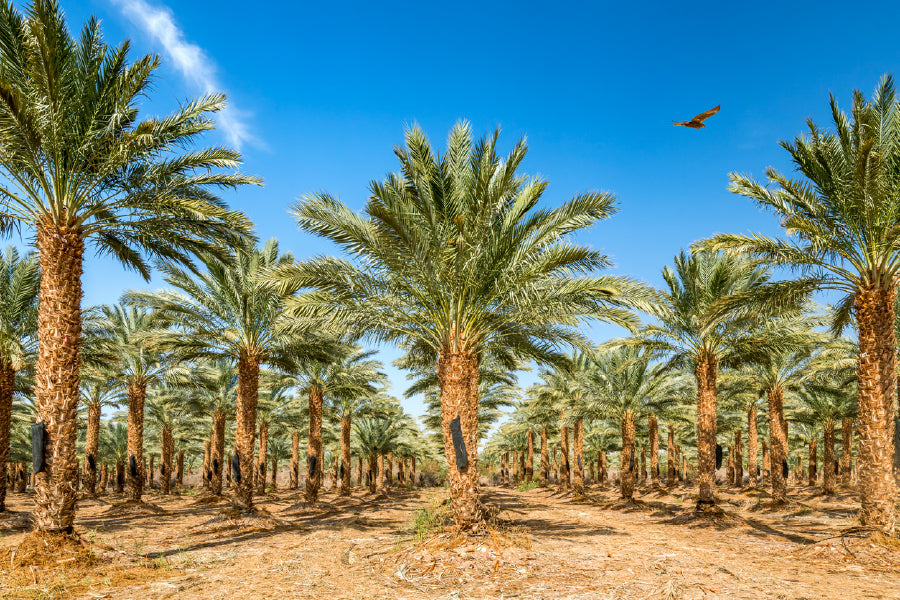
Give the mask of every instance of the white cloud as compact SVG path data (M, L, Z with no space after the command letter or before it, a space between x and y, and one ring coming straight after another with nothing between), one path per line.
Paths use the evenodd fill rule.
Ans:
M200 89L204 93L217 93L222 91L222 86L217 81L214 62L209 58L202 48L186 40L183 32L175 22L173 13L168 7L161 5L153 6L145 0L111 0L114 4L118 5L126 17L162 45L165 54L171 59L187 81ZM245 143L258 142L251 133L242 113L230 103L215 115L218 128L223 131L232 146L238 149Z

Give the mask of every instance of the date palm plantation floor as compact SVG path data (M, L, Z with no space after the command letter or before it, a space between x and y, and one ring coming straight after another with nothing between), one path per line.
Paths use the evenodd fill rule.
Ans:
M76 525L84 546L97 557L91 564L59 553L35 567L21 566L14 552L24 539L30 496L10 494L11 513L0 513L0 598L228 599L295 598L353 599L584 598L712 599L717 598L900 598L900 553L888 539L880 542L846 530L853 526L854 500L848 492L826 498L805 487L790 490L795 503L776 511L765 506L766 494L751 490L719 490L725 515L715 519L690 520L693 489L641 490L638 504L621 506L613 489L592 487L580 501L550 489L516 490L485 487L484 498L497 514L497 527L476 539L431 532L420 539L410 530L417 509L436 507L446 495L445 489L392 490L387 497L360 495L345 500L326 492L315 506L299 503L296 492L280 491L257 500L261 513L248 518L228 510L228 503L204 500L203 496L146 496L152 507L114 507L117 496L81 501Z

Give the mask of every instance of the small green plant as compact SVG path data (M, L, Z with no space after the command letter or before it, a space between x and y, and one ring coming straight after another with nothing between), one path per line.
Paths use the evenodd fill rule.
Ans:
M525 482L521 484L517 487L518 491L523 492L529 491L533 489L539 485L537 481L533 481L529 482Z
M435 534L442 529L448 516L448 501L434 500L429 507L415 510L411 523L406 529L405 533L415 536L418 541L422 541Z

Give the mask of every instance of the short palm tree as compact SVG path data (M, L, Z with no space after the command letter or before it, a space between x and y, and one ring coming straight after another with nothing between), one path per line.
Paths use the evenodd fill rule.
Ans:
M841 111L833 95L830 100L834 130L825 131L809 121L809 135L781 143L803 178L789 179L774 169L766 171L771 187L739 174L731 174L731 190L752 199L778 216L789 239L752 234L720 234L703 243L704 247L748 254L773 264L787 266L801 274L797 279L771 284L764 289L763 299L773 303L821 289L837 290L844 294L832 328L838 332L852 316L858 329L859 450L860 520L864 525L894 532L896 489L893 470L893 442L896 382L895 302L900 275L900 107L892 76L883 77L871 100L855 90L850 117Z
M33 362L35 357L37 337L37 303L40 278L37 258L32 254L21 257L16 249L11 246L0 254L0 476L5 478L10 449L10 439L13 398L16 388L17 373ZM0 512L5 511L6 483L4 479L0 487Z
M217 94L189 102L168 116L138 120L138 105L149 91L159 58L145 55L129 65L127 42L113 48L103 41L99 21L91 18L77 39L69 30L56 0L33 0L22 14L11 2L0 6L0 162L3 229L24 226L34 230L42 277L38 321L40 347L36 364L36 406L46 431L46 468L36 476L36 528L43 531L71 532L75 513L77 462L75 451L81 332L82 267L86 242L149 278L147 255L188 263L193 253L215 251L223 244L231 246L252 230L244 215L231 211L214 195L214 190L258 182L256 178L225 172L239 165L240 154L225 148L191 149L192 143L214 126L210 114L224 107L224 98Z
M654 362L652 352L643 348L626 346L608 350L602 349L589 359L585 358L578 361L577 384L584 394L584 401L573 409L583 418L592 421L610 419L620 424L621 446L620 491L623 500L630 502L633 498L637 462L634 455L635 449L636 422L660 412L673 403L680 380L666 371L665 366Z
M91 316L87 329L95 352L108 357L108 368L115 373L121 387L125 389L128 406L128 440L129 448L127 476L127 484L132 501L141 501L147 475L144 471L144 427L145 405L148 386L160 383L166 378L188 374L184 368L175 369L161 356L160 352L148 344L148 334L157 330L160 322L159 315L142 308L119 305L98 307Z
M467 124L460 123L451 130L445 155L436 155L424 133L416 127L406 131L406 147L395 149L402 171L374 184L363 216L326 194L309 195L292 208L301 228L335 242L352 256L351 260L326 257L312 259L281 270L276 277L284 289L313 288L293 303L295 313L338 324L354 335L402 343L431 357L439 376L445 456L448 464L452 512L458 527L479 528L484 518L477 491L477 460L479 363L491 352L543 361L558 357L559 345L590 345L576 328L583 320L592 318L634 327L637 320L627 308L646 295L643 286L625 278L590 274L610 263L603 254L572 243L572 234L616 212L612 194L586 193L553 209L537 208L547 183L516 173L528 149L522 139L504 160L497 152L498 132L475 143ZM450 431L458 426L457 445Z

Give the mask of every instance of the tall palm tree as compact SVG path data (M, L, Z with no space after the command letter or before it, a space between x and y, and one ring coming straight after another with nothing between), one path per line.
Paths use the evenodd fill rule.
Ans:
M773 264L790 267L801 275L796 279L767 285L761 297L772 304L823 289L838 290L844 294L831 329L838 333L851 318L855 319L859 341L858 387L859 399L859 444L860 522L890 533L894 531L896 490L893 469L893 444L896 380L895 302L900 276L900 104L892 77L884 76L870 101L859 90L854 92L850 117L841 111L833 95L830 100L834 130L826 132L809 120L809 135L781 142L802 178L789 179L771 167L766 173L772 187L738 174L731 174L731 191L750 198L777 215L789 239L752 234L720 234L703 243L704 247L748 254Z
M214 125L210 115L224 106L224 98L217 94L188 102L167 117L138 120L138 105L147 93L160 60L148 55L128 64L129 43L112 48L103 41L99 21L91 18L76 39L69 30L56 0L33 0L22 14L10 1L0 4L0 134L0 162L3 229L24 226L34 230L42 277L39 293L38 335L40 342L36 366L36 404L46 432L46 468L36 475L35 526L42 531L71 532L75 512L77 465L75 450L81 338L81 275L86 242L149 278L147 255L187 263L194 252L217 252L221 244L232 245L252 230L244 215L231 211L214 195L214 188L232 188L260 180L223 171L237 167L241 155L226 148L191 149L191 145Z
M664 301L654 308L658 323L645 327L633 341L669 356L671 364L691 369L694 373L697 386L697 439L699 494L697 510L702 511L715 505L715 467L717 378L720 366L741 360L762 348L768 340L751 334L764 321L762 312L723 308L730 297L743 295L759 288L769 280L768 271L750 260L709 252L682 253L675 257L674 268L666 267L662 272L667 288L663 293Z
M148 420L154 431L156 439L160 446L160 462L159 469L162 494L167 495L171 492L171 485L174 473L173 462L176 436L190 426L190 404L184 401L184 395L191 392L182 385L167 385L158 383L150 388L146 406Z
M195 370L196 391L188 396L188 407L193 413L209 417L212 426L209 488L212 494L217 496L222 494L222 469L231 467L225 463L225 450L226 420L234 417L238 377L238 369L234 361L228 357L201 362Z
M10 450L11 420L14 394L16 390L17 374L33 362L36 349L37 333L37 302L40 277L37 258L32 254L21 257L16 249L10 245L0 255L0 479L0 513L5 510L7 464Z
M301 333L291 331L283 315L284 302L291 292L281 293L265 283L265 276L274 267L291 263L290 254L280 254L277 241L272 239L259 248L235 247L226 263L211 255L201 256L206 271L198 274L170 263L161 266L165 281L173 288L154 292L134 291L124 296L127 300L156 310L170 325L169 329L159 332L156 343L176 353L181 360L204 358L233 360L237 365L238 374L236 408L236 453L241 477L236 482L236 501L247 510L252 509L255 462L254 456L260 368L266 364L281 364L287 355L320 354L320 344Z
M558 358L558 345L589 345L576 326L590 317L634 328L637 319L625 307L645 295L644 287L624 278L589 274L610 263L601 253L573 244L571 235L616 211L612 194L586 193L554 209L536 208L547 183L516 173L528 149L521 139L504 160L497 152L498 132L475 143L468 125L461 122L451 130L445 155L436 155L424 133L417 126L406 132L406 147L395 149L403 171L372 185L364 216L356 213L328 194L307 196L292 208L301 228L333 241L351 255L351 260L327 257L316 258L279 271L277 279L285 289L314 288L292 304L295 314L315 317L343 326L353 335L403 343L430 357L439 377L445 456L448 464L452 512L458 527L479 528L484 518L477 491L479 364L490 352L545 361ZM457 431L457 444L452 441L451 428Z

